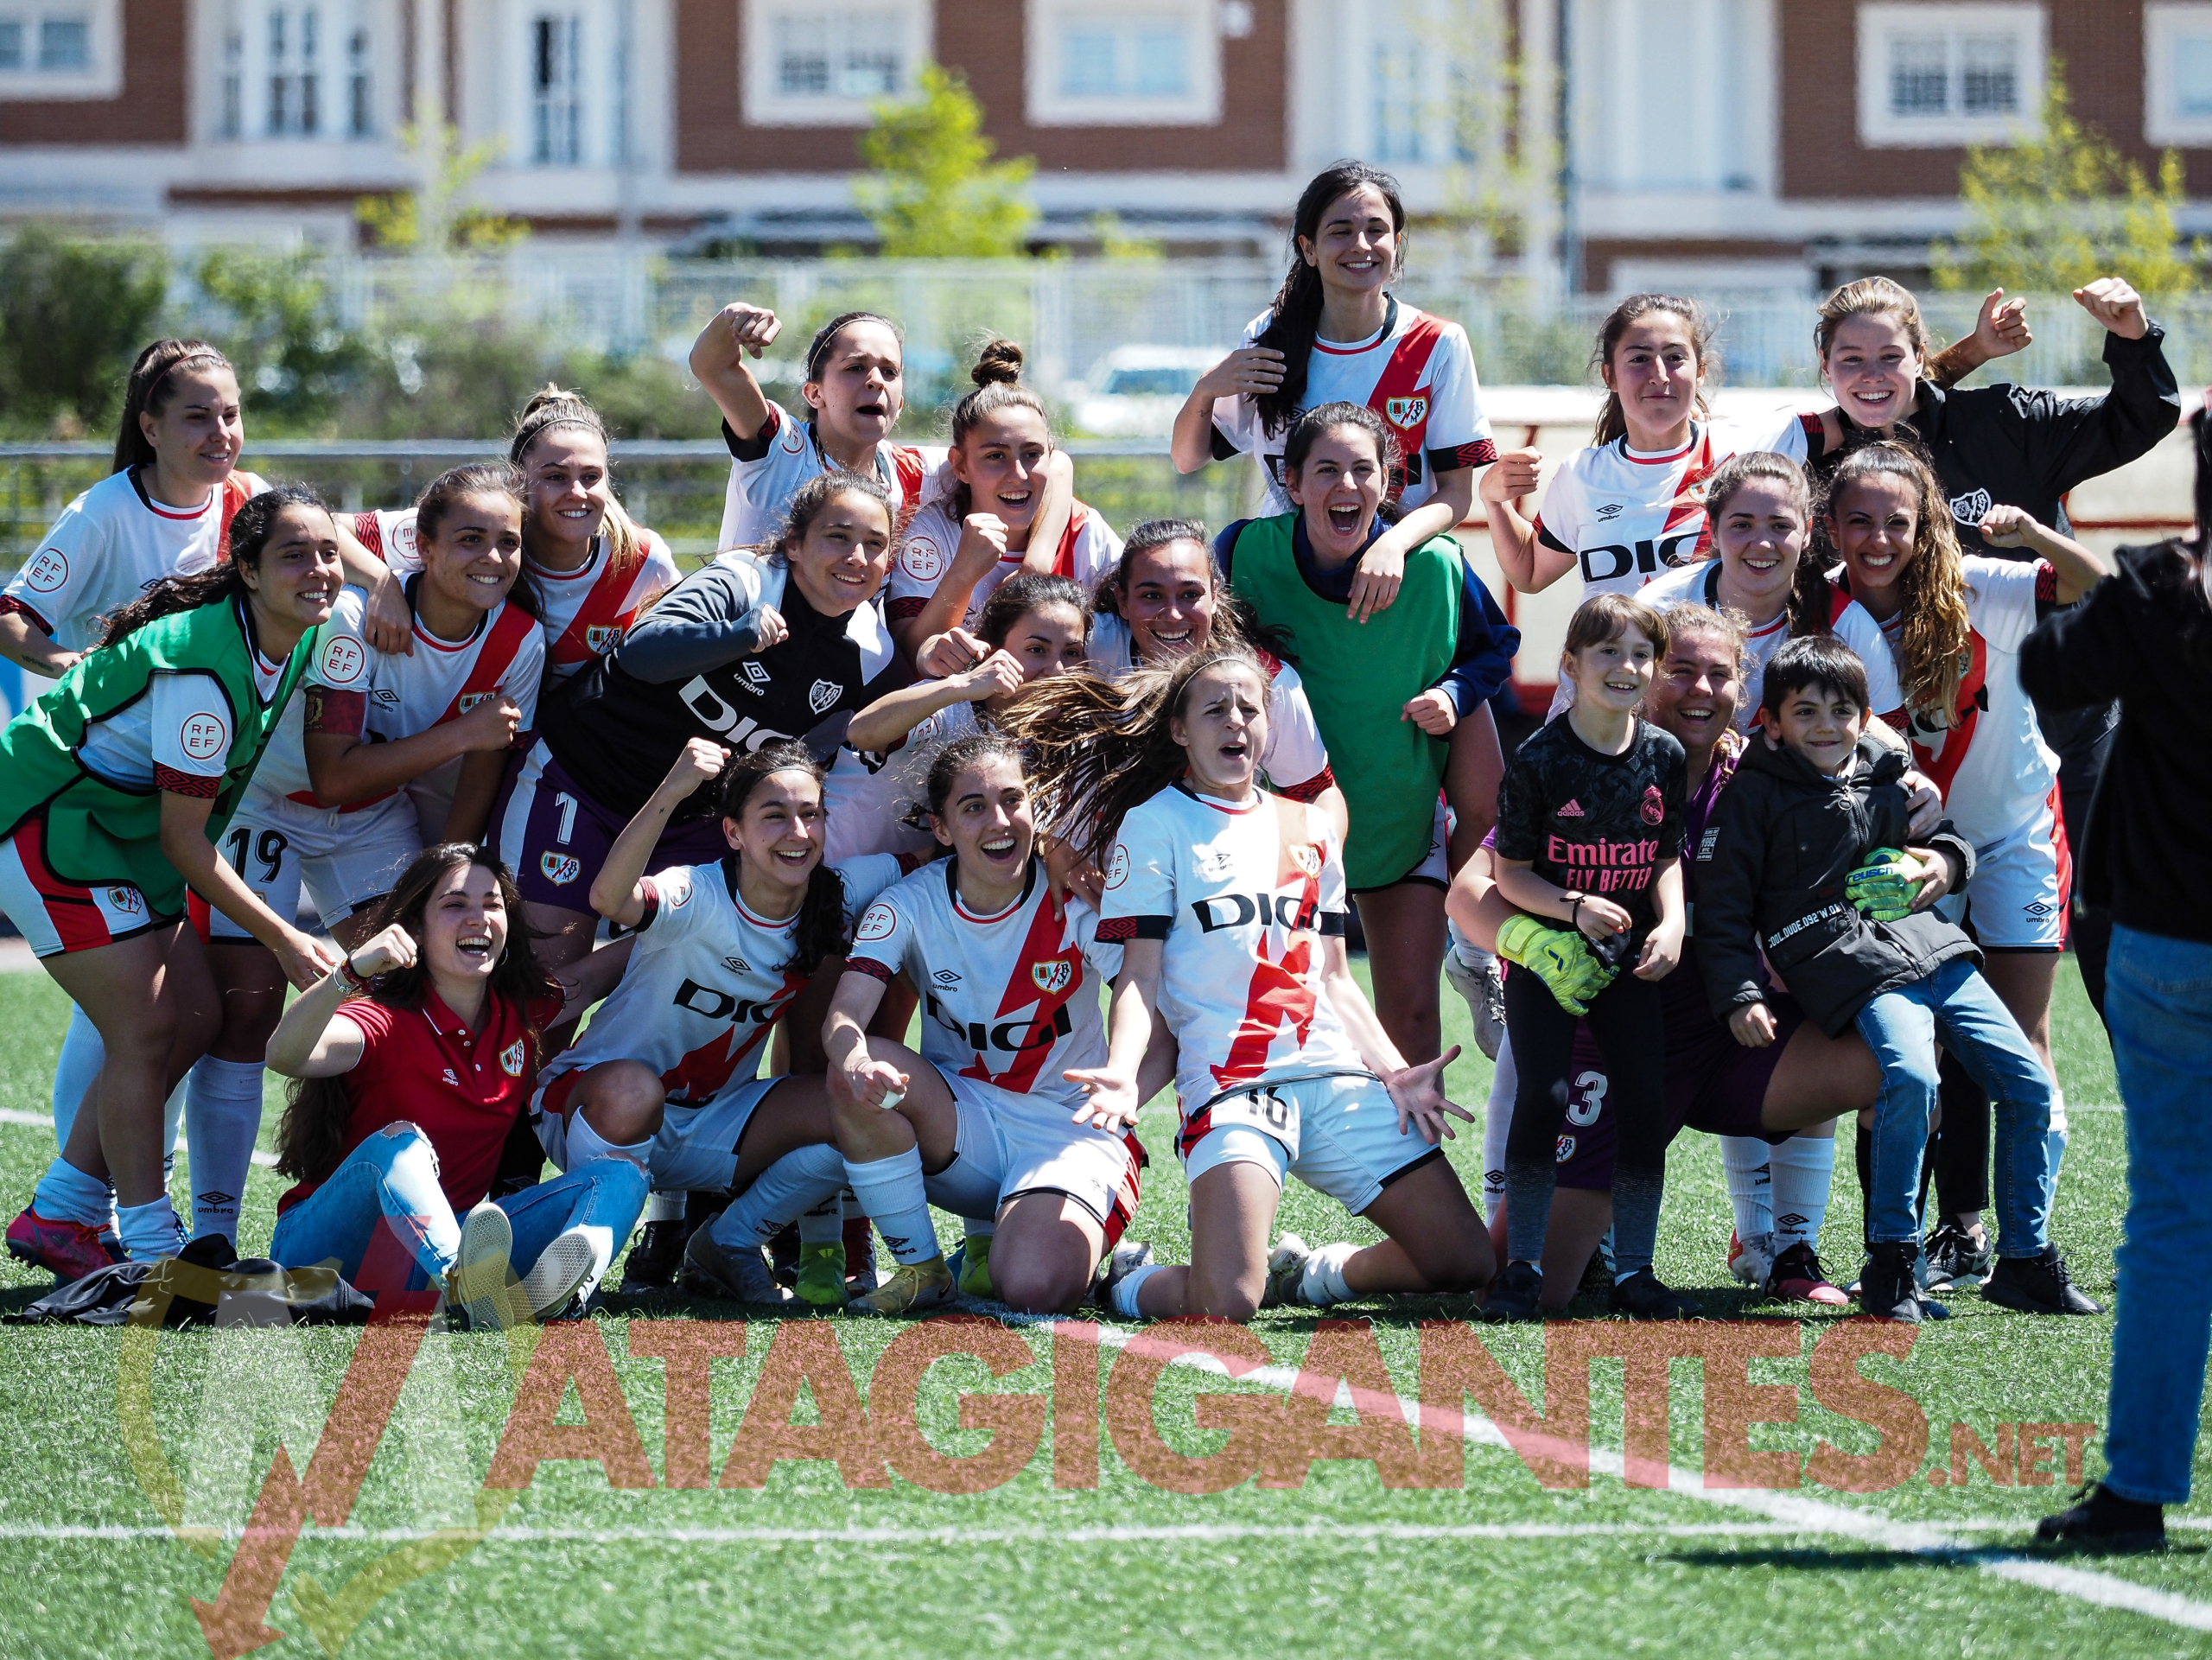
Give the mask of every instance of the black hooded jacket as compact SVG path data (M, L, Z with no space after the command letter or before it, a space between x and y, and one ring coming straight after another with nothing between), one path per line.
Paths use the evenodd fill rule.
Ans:
M1959 870L1954 889L1963 887L1974 868L1974 849L1944 824L1930 836L1908 838L1909 797L1900 780L1907 758L1866 737L1849 776L1823 777L1805 759L1754 734L1696 851L1696 933L1710 1007L1719 1020L1769 995L1759 972L1759 951L1808 1014L1833 1037L1851 1027L1860 1008L1877 994L1920 980L1954 958L1980 959L1965 932L1927 909L1892 923L1875 921L1854 908L1845 894L1847 876L1878 848L1931 847L1953 855Z

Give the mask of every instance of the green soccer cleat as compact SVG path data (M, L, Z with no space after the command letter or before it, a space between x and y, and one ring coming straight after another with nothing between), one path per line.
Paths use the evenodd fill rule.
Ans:
M969 1235L947 1261L957 1289L962 1296L982 1301L997 1301L997 1295L988 1267L993 1235Z
M849 1301L846 1287L844 1246L840 1241L823 1243L801 1244L792 1289L799 1300L820 1309L842 1309Z

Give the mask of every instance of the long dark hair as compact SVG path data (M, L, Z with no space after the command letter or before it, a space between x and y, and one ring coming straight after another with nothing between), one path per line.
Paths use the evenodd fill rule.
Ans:
M1714 471L1706 487L1707 537L1713 541L1718 557L1718 525L1728 502L1737 492L1754 480L1762 479L1783 485L1790 493L1805 527L1804 545L1799 554L1787 611L1791 638L1831 633L1834 589L1827 576L1827 561L1814 518L1810 484L1802 467L1775 451L1746 451L1732 456Z
M1207 671L1224 666L1248 668L1261 685L1263 703L1270 696L1271 678L1249 647L1216 644L1160 669L1141 669L1116 683L1089 674L1065 674L1033 683L1001 714L1000 723L1024 743L1030 777L1056 830L1103 867L1128 812L1186 773L1187 756L1172 737L1169 722L1183 713L1192 681Z
M888 525L897 526L897 513L887 487L874 474L853 472L832 467L810 479L798 488L768 540L753 550L772 563L788 567L790 550L801 544L812 524L832 502L848 494L861 495L876 502L884 511Z
M259 574L261 559L280 515L289 506L307 506L328 513L327 505L309 487L296 483L273 487L243 503L232 518L229 534L229 557L205 572L164 577L143 591L140 596L105 617L98 647L111 647L153 621L175 614L234 601L250 603L250 592L241 572L249 568Z
M1048 452L1052 445L1050 415L1038 395L1020 379L1026 355L1014 340L995 339L983 347L969 375L976 389L965 395L954 408L950 424L950 446L959 449L982 419L1002 410L1017 407L1033 410L1045 426ZM957 484L946 506L954 521L963 519L972 509L972 492L964 481Z
M490 977L489 992L518 1010L527 1030L531 1054L537 1053L540 1033L531 1016L532 1003L561 995L561 986L542 966L524 919L522 899L505 866L488 850L462 843L445 843L425 848L410 862L378 907L372 925L372 934L397 923L420 944L425 937L425 913L432 894L456 870L480 865L493 873L508 922L507 944ZM292 1080L276 1137L277 1169L297 1181L325 1180L345 1157L351 1101L342 1075ZM415 965L379 974L369 983L368 998L387 1008L421 1008L432 987L427 961L420 952Z
M1393 499L1402 488L1402 448L1379 414L1366 406L1339 400L1302 413L1292 429L1285 448L1282 462L1285 476L1302 471L1315 443L1330 432L1347 428L1361 431L1372 441L1382 476L1383 501L1378 506L1378 514L1387 520L1397 516Z
M1719 366L1718 354L1713 344L1713 325L1710 315L1694 298L1643 292L1629 296L1614 308L1601 324L1590 361L1590 372L1600 377L1612 366L1613 353L1629 328L1649 315L1664 312L1681 317L1689 329L1700 380L1715 373ZM1618 393L1610 385L1593 430L1592 447L1602 447L1626 436L1627 427ZM1694 399L1694 414L1702 418L1708 411L1702 389Z
M862 322L877 323L887 328L900 343L903 355L903 328L897 321L880 314L862 310L848 311L832 318L817 331L809 347L805 359L806 380L818 384L835 340L848 327Z
M1065 605L1079 614L1086 637L1090 632L1093 604L1092 596L1073 580L1053 573L1021 571L995 588L984 603L976 625L978 636L995 650L1003 646L1015 624L1028 613L1049 605Z
M1961 552L1945 492L1930 466L1916 446L1877 440L1849 451L1829 475L1818 509L1823 537L1850 488L1877 476L1902 479L1916 493L1915 553L1898 579L1904 622L1896 646L1898 672L1910 709L1944 728L1957 720L1956 703L1971 645L1971 621ZM1822 551L1833 555L1831 541Z
M1361 161L1345 159L1332 163L1308 183L1299 199L1294 215L1288 271L1273 302L1268 324L1254 343L1284 353L1283 378L1276 391L1256 395L1255 404L1268 433L1281 431L1297 414L1304 400L1310 356L1317 337L1325 296L1317 267L1307 263L1299 245L1301 239L1316 241L1322 216L1329 206L1347 193L1365 185L1374 187L1386 200L1397 237L1398 262L1402 268L1406 213L1398 182L1393 175Z
M986 729L964 735L944 747L935 759L925 783L928 813L941 819L954 785L963 771L989 760L1001 759L1012 760L1019 772L1025 770L1022 751L1015 741L1001 732Z
M435 478L418 499L416 507L416 528L418 540L435 537L437 531L461 499L471 497L505 494L515 501L519 518L524 510L524 485L521 472L512 463L491 461L466 464L448 470ZM521 563L505 600L535 618L543 612L525 561Z
M1113 616L1126 622L1124 606L1135 557L1187 540L1203 550L1215 607L1208 645L1225 648L1241 646L1264 650L1279 658L1287 656L1287 629L1261 625L1247 603L1230 588L1213 549L1211 534L1202 521L1182 517L1145 521L1133 527L1120 559L1099 576L1091 596L1092 616Z
M509 462L521 474L530 450L548 433L564 429L582 430L594 436L608 452L609 490L601 530L608 548L608 574L618 576L632 572L645 562L645 541L612 490L612 441L601 417L582 395L550 382L531 398L518 417L509 448Z
M852 944L845 924L845 893L842 875L824 861L813 868L795 924L792 957L776 971L813 974L826 957L846 955ZM825 775L822 764L798 742L779 740L732 758L721 775L720 809L724 819L739 822L750 797L773 773L795 771L808 774L819 787ZM734 887L737 879L740 854L734 848L724 855L724 869Z
M122 472L138 467L153 465L158 458L140 427L141 415L159 416L175 393L172 380L175 371L187 366L236 371L219 348L202 340L167 338L152 342L141 352L130 373L116 441L111 472Z

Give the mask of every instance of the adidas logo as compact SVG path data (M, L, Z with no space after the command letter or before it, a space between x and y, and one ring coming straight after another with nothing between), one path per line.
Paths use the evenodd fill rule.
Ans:
M1584 811L1580 805L1578 801L1572 799L1556 811L1555 817L1560 818L1580 817L1585 816Z

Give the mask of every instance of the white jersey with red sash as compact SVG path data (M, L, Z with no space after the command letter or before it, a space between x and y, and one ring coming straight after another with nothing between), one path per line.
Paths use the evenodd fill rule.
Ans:
M798 422L779 406L770 404L767 424L752 441L734 441L723 428L733 457L717 546L723 550L759 547L772 536L800 487L810 478L838 468L821 450L813 422ZM903 532L917 511L937 492L947 451L942 447L899 445L885 439L875 447L877 474L891 493L895 512L894 536Z
M947 500L940 498L917 512L901 543L887 582L885 614L893 622L920 615L949 570L961 538L962 525ZM1053 574L1071 579L1088 591L1120 561L1122 542L1096 509L1075 502L1052 568ZM975 585L963 624L972 633L978 625L984 603L1001 583L1021 570L1026 554L1010 550Z

